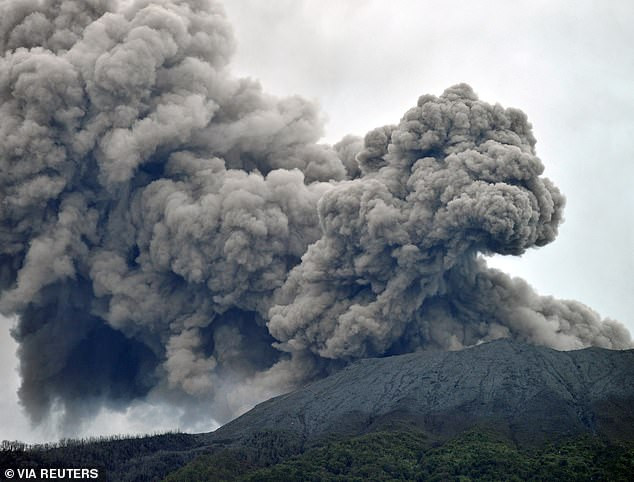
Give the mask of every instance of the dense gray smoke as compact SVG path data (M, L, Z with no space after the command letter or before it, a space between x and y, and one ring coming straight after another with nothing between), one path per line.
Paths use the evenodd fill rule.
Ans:
M513 337L562 349L592 345L621 348L629 344L629 335L622 325L611 321L601 322L598 316L581 304L537 296L526 283L487 268L478 253L522 254L527 248L544 245L555 238L565 200L548 179L539 177L544 168L534 152L535 141L525 115L519 111L481 103L466 84L449 88L440 98L424 95L396 126L384 126L367 134L363 148L356 156L363 177L340 183L324 195L317 206L323 234L320 240L310 246L300 265L293 269L278 296L278 304L271 309L270 332L280 342L275 346L287 351L308 350L324 358L341 358L371 356L412 350L432 345L449 350L500 337Z
M73 419L105 406L117 408L151 396L177 404L199 403L208 408L198 415L223 421L257 400L289 389L359 357L391 354L430 348L454 349L501 337L512 337L564 349L593 345L622 349L631 345L629 332L619 323L601 318L582 304L538 296L525 282L488 268L479 254L518 254L555 239L564 199L542 173L530 127L523 112L481 102L467 85L452 86L441 97L423 96L397 125L380 127L361 139L349 135L334 146L320 145L322 120L316 106L298 97L280 99L264 94L257 82L233 77L227 68L235 43L221 7L206 0L141 0L120 5L106 0L19 0L0 2L0 119L0 310L21 317L13 334L19 345L22 402L35 422L45 418L53 406Z

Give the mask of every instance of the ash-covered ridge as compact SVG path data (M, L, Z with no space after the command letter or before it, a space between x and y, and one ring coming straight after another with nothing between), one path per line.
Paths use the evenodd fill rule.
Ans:
M308 444L326 437L357 434L387 428L420 429L432 435L449 436L477 425L492 428L505 433L520 443L587 432L611 437L631 439L634 435L634 350L618 351L594 348L571 351L559 351L509 340L499 340L459 351L428 351L376 359L363 359L330 376L291 393L268 400L212 434L212 440L238 441L256 432L283 431L298 435Z

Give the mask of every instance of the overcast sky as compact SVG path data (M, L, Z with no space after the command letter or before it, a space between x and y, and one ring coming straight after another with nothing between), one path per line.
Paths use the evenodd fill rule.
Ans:
M421 94L440 95L445 88L462 81L470 84L482 100L525 110L534 128L538 153L546 167L546 173L567 197L564 222L556 242L521 257L495 259L495 265L529 280L540 293L582 301L606 317L617 318L634 331L634 191L630 186L634 178L634 59L630 49L634 42L634 3L628 1L592 2L527 1L519 2L419 1L415 0L305 1L290 0L267 2L235 0L225 5L239 42L234 71L260 79L267 90L280 94L298 94L317 99L328 118L325 141L335 142L348 133L363 135L373 127L396 122Z
M500 258L490 261L496 266L528 280L540 293L582 301L604 316L620 320L634 333L634 191L630 188L634 175L634 58L630 49L634 42L634 2L549 1L495 2L392 0L313 0L232 0L225 5L237 36L238 50L233 65L236 74L260 79L266 91L279 95L298 94L317 100L328 119L324 141L332 144L348 133L363 135L372 128L396 122L425 93L440 95L445 88L460 82L468 82L483 101L521 108L534 126L538 154L546 166L546 173L567 197L566 220L555 243L517 258ZM52 431L30 429L18 406L15 346L7 333L12 322L4 319L0 336L0 375L6 391L0 401L0 439L44 440L55 435ZM103 415L86 431L94 433L145 430L137 409L122 415Z

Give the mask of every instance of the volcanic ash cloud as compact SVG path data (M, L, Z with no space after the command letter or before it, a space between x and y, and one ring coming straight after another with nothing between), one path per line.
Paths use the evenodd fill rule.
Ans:
M298 97L276 98L264 93L256 81L233 77L227 68L235 43L221 6L207 1L136 1L119 5L105 0L21 0L2 3L0 73L0 310L21 317L13 335L19 343L22 402L35 422L46 418L53 406L74 421L105 406L119 410L147 398L199 410L198 415L224 421L249 404L298 385L358 358L431 348L456 349L503 336L559 348L631 346L629 333L619 322L604 320L580 303L537 296L525 282L488 268L479 254L518 254L554 240L565 199L543 174L530 127L523 112L483 103L466 84L452 87L439 97L423 96L398 124L373 130L362 139L350 135L332 147L318 143L323 122L316 106Z
M381 127L367 134L363 148L357 155L362 177L340 183L321 198L318 209L323 236L309 248L278 294L278 305L271 309L269 327L281 350L307 350L326 358L364 357L413 350L432 345L449 350L500 337L511 337L564 349L593 345L615 348L629 347L629 335L622 325L612 321L602 322L595 313L578 303L537 296L525 282L487 268L479 253L521 254L531 247L542 246L555 239L565 199L547 178L540 177L544 167L535 154L535 141L525 115L521 111L485 104L464 84L447 89L441 97L424 96L404 116L398 125Z

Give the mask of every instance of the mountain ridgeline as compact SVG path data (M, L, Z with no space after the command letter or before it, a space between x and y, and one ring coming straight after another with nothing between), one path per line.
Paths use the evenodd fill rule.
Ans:
M256 431L283 429L299 436L304 441L311 442L335 433L356 434L405 423L419 427L428 433L441 437L451 436L476 424L485 424L509 434L521 444L558 436L587 432L604 434L610 437L634 438L634 351L614 351L596 348L564 352L507 340L494 342L455 352L421 352L378 359L374 358L361 360L330 376L291 393L268 400L215 432L215 438L239 439Z
M477 479L511 475L527 478L558 474L563 478L619 479L634 470L634 350L617 351L595 348L564 352L508 340L500 340L457 352L426 351L377 359L362 359L332 375L293 392L270 399L212 433L189 435L183 434L118 441L71 445L50 450L4 451L2 463L41 465L90 463L104 468L108 480L154 480L166 477L170 480L301 480L302 471L319 480L391 479L448 478L464 472Z

